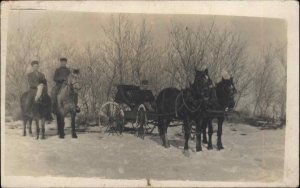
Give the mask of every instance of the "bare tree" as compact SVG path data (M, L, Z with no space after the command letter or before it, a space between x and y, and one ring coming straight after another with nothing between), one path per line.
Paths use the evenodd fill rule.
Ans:
M153 39L151 33L151 29L147 27L146 20L142 20L141 24L135 25L131 22L126 17L122 15L118 15L117 18L112 16L110 24L107 28L102 26L104 33L105 39L102 43L102 59L105 65L109 69L106 72L109 79L109 83L107 93L107 98L109 98L111 94L113 87L112 89L114 83L121 84L127 83L134 84L139 84L141 80L146 78L147 70L145 65L149 65L152 61L155 61L155 55L157 52L153 43Z
M177 84L181 87L186 87L192 80L194 73L194 68L203 68L204 66L208 67L211 78L215 81L219 81L224 70L234 77L235 84L238 89L237 104L239 103L240 99L249 95L250 91L251 76L249 78L247 50L247 43L239 38L239 34L225 29L221 30L216 27L212 21L211 27L204 29L201 27L194 29L178 24L173 24L171 27L169 42L167 45L167 50L168 68L166 68L170 75L171 85L173 86Z
M274 49L272 45L268 45L263 51L263 53L258 62L254 78L254 104L253 115L257 115L266 116L268 115L268 111L274 101L276 97L276 82L274 68L276 55L275 57Z
M225 71L229 73L234 79L235 84L238 89L238 93L236 99L236 106L239 104L240 100L250 94L250 85L252 80L250 74L251 74L248 60L247 51L247 44L245 41L241 40L239 34L225 29L225 30L221 31L217 31L213 34L209 43L209 54L207 60L207 66L209 67L210 73L211 78L216 81L221 80L222 72Z
M77 60L81 62L78 66L81 70L80 74L82 83L81 82L82 88L79 94L81 101L86 108L88 112L94 115L97 114L100 105L103 100L104 93L105 87L104 89L102 84L105 80L105 75L102 73L106 71L101 61L101 57L100 48L98 45L93 45L89 43L83 48L82 53L77 56Z
M43 49L48 39L47 34L47 28L43 27L42 29L37 27L37 24L33 24L33 26L26 29L22 27L17 27L17 31L9 33L8 40L7 68L6 77L6 89L7 105L8 109L15 108L20 105L14 103L19 101L22 93L28 89L27 82L27 75L30 71L30 65L31 61L36 60L40 61L43 67L43 62L46 55Z
M278 84L278 91L277 102L280 109L280 117L281 119L285 119L286 113L286 103L287 83L287 58L286 54L287 52L286 45L282 45L278 44L279 48L275 51L276 58L279 63L278 68L278 74L276 74L278 79L277 78Z
M199 27L196 29L190 28L186 26L181 25L172 23L169 38L169 42L167 43L168 55L167 54L169 64L170 64L175 68L170 70L172 80L176 80L180 87L184 87L188 85L192 81L194 74L194 69L203 67L205 65L204 60L207 53L207 45L213 32L214 27L214 23L212 23L211 27L206 30Z

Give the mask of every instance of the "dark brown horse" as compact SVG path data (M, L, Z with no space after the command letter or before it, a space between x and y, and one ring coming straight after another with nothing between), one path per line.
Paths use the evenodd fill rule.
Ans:
M207 143L206 130L207 127L208 129L208 134L209 138L208 143L208 150L213 149L212 144L212 136L213 132L212 121L215 117L218 121L217 142L217 149L219 150L224 149L222 142L222 127L225 117L225 111L230 111L234 108L235 104L234 97L237 91L236 90L232 77L229 79L224 79L222 76L222 81L216 84L216 87L211 90L210 100L211 99L213 100L212 101L211 105L207 107L209 110L218 112L224 112L222 113L206 113L205 117L203 120L203 143Z
M80 88L80 86L78 80L78 75L79 71L75 71L77 72L75 74L73 69L72 72L69 76L67 80L62 84L59 94L57 96L57 104L54 108L54 113L56 114L57 122L57 126L58 134L60 138L64 138L65 135L64 130L65 123L64 118L68 115L72 116L71 117L72 138L77 138L77 135L75 129L76 108L77 102L77 92Z
M51 115L51 99L48 94L44 91L39 101L35 103L36 90L34 89L30 89L30 90L22 94L20 101L21 105L22 116L23 122L23 136L26 136L26 126L28 122L29 124L29 134L32 134L32 121L34 120L36 124L36 139L39 139L40 131L40 122L41 124L41 139L45 139L45 120L49 120L49 118ZM46 90L46 87L43 89Z
M203 107L205 106L205 100L208 99L209 88L208 81L209 81L208 70L207 69L204 71L200 71L196 70L195 80L191 87L186 89L181 90L181 91L175 88L167 88L161 91L158 96L156 101L157 105L157 113L160 114L158 121L158 125L159 133L164 147L169 147L167 136L167 129L171 121L175 119L182 120L183 122L185 137L184 153L188 155L188 148L189 150L188 142L190 137L191 127L191 122L194 121L197 123L196 130L196 151L202 151L201 142L201 133L200 135L201 128Z

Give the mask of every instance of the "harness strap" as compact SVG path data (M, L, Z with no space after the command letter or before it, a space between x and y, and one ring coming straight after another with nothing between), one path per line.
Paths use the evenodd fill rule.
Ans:
M183 95L182 94L182 98L184 106L191 112L193 113L199 110L201 107L203 101L200 103L198 107L194 110L192 109L187 105L185 100L184 99Z
M177 119L178 115L178 111L183 107L183 103L178 109L177 105L178 107L178 99L181 94L183 96L182 92L184 91L181 91L177 96L175 102L175 116Z

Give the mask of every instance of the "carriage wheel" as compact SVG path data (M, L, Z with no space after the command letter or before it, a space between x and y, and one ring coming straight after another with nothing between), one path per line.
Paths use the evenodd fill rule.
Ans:
M137 136L143 138L144 140L144 136L146 132L147 122L148 124L147 120L146 109L144 105L142 104L138 107L136 121L137 132Z
M107 102L103 104L100 109L99 120L99 125L105 127L107 127L106 128L105 132L116 133L122 134L124 127L124 112L119 104L115 102Z

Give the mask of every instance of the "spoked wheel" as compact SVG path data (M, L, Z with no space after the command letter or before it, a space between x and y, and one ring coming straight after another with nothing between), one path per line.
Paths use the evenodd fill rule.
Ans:
M142 103L138 108L137 112L136 123L137 132L137 136L143 139L144 139L144 136L146 132L147 122L148 124L147 119L146 109L145 107Z
M101 106L100 111L99 121L100 126L106 127L105 132L109 132L109 134L115 134L113 133L122 134L124 127L124 112L119 104L115 102L106 102Z

